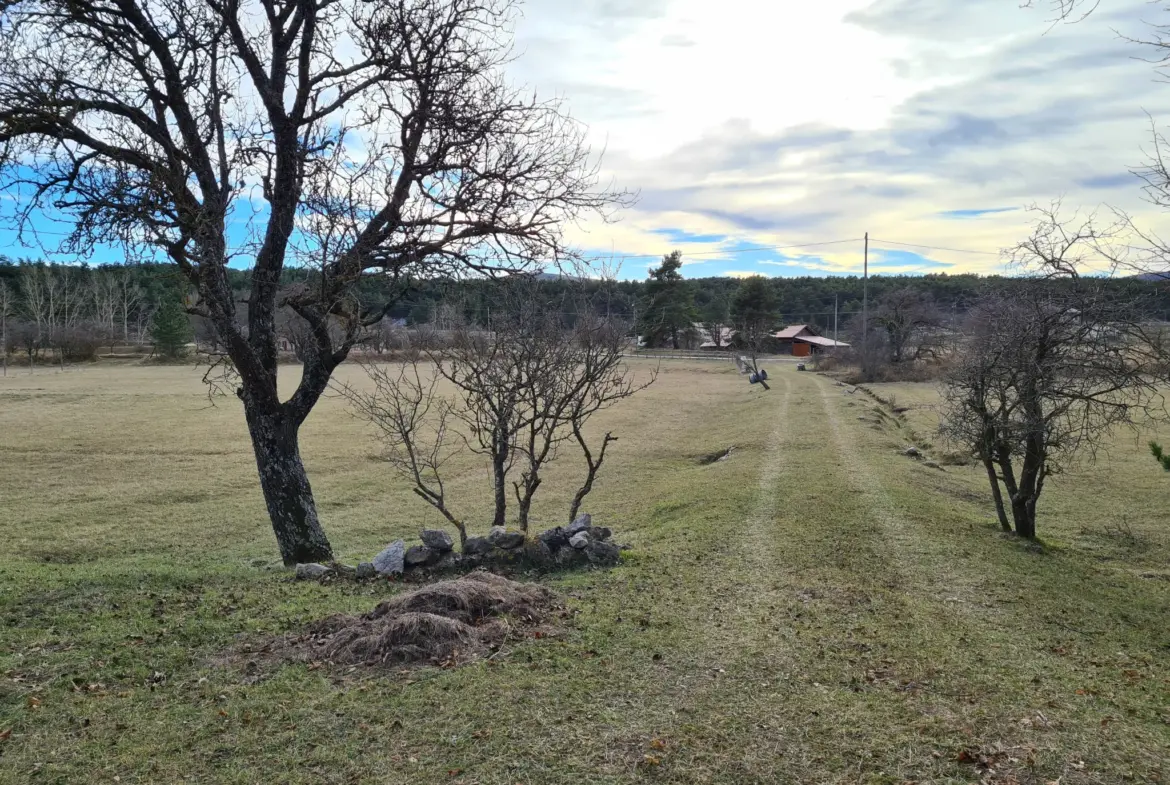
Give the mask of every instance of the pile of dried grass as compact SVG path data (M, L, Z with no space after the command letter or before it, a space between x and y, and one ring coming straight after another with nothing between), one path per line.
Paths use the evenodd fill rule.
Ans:
M553 595L542 586L521 584L487 572L470 574L458 579L432 584L382 603L365 616L333 616L313 624L303 642L309 646L311 659L346 665L373 665L393 663L449 662L457 658L470 658L503 641L515 625L528 626L540 624L554 605Z
M406 613L430 613L458 620L466 624L476 624L485 618L503 616L538 619L553 599L551 593L543 586L518 583L489 572L474 572L456 580L439 582L399 596L381 604L364 618L376 620L388 615Z

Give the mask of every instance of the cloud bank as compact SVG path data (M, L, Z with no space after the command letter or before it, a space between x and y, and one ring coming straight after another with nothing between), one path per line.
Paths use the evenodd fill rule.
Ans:
M529 0L518 33L518 54L511 76L544 94L563 95L604 153L604 175L620 186L640 190L640 201L618 224L590 224L574 232L573 240L595 255L644 257L682 249L688 275L735 273L818 274L860 271L861 242L799 252L736 253L737 249L859 238L865 233L903 243L983 252L979 254L879 246L870 261L891 272L993 272L1002 268L997 252L1028 234L1027 204L1062 196L1068 206L1114 204L1138 213L1154 226L1161 218L1142 202L1139 182L1127 171L1142 162L1151 119L1170 122L1170 92L1122 35L1140 36L1154 8L1143 0L1107 2L1081 24L1053 26L1044 10L1021 9L1014 0L878 0L831 0L810 4L691 0ZM647 259L631 259L626 275L641 276Z

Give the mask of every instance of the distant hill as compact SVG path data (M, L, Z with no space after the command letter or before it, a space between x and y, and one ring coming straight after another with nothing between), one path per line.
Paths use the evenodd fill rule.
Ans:
M1140 274L1133 277L1139 280L1148 281L1170 281L1170 271L1164 272L1153 272Z
M570 275L562 273L543 271L532 276L537 280L548 281L586 281L591 280L585 277Z

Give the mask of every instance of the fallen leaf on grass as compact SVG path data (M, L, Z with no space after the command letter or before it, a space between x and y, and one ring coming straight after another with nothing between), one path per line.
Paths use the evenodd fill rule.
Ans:
M0 732L0 741L6 740L10 737L12 733L12 729L8 728Z
M651 740L649 745L651 749L658 750L666 750L667 744L664 740L657 738Z
M653 755L648 754L643 757L642 764L653 767L661 765L661 758Z
M37 709L42 705L41 700L33 696L28 696L26 699L26 706L30 709Z

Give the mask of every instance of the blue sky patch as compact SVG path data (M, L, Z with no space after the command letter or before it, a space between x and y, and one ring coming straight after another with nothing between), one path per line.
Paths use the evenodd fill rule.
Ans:
M1001 207L997 208L973 209L965 209L942 211L937 214L941 217L951 219L966 219L979 217L984 215L1011 212L1015 211L1020 208L1012 207Z
M1133 173L1128 172L1116 174L1093 176L1078 180L1077 184L1083 187L1096 190L1111 190L1125 187L1130 188L1136 188L1140 181Z
M728 236L721 234L698 234L675 228L663 228L651 230L653 234L662 236L674 243L718 243L726 240Z
M917 253L905 250L875 249L871 247L869 267L871 273L888 271L900 274L923 274L948 270L954 266L953 264L937 261Z

